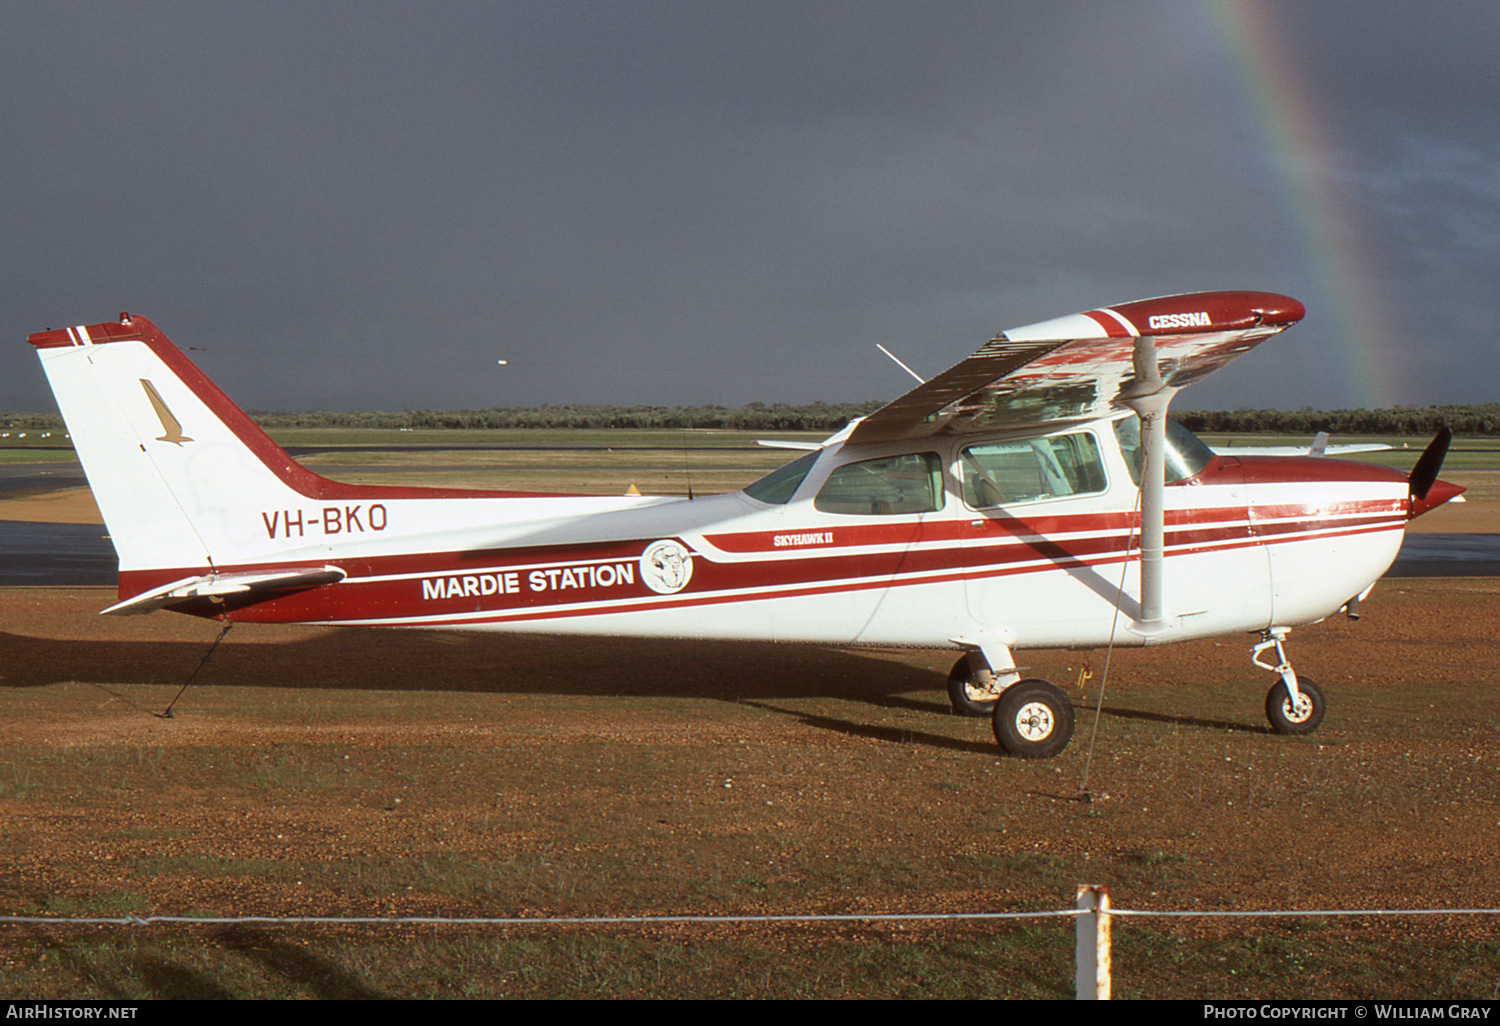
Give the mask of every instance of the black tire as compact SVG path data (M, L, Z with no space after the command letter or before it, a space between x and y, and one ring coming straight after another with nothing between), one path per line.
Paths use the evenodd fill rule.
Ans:
M967 656L963 656L954 665L948 677L948 693L954 714L970 717L991 717L998 697L997 693L983 689L974 678Z
M996 703L992 721L996 740L1007 753L1016 758L1050 758L1056 756L1068 745L1074 730L1074 711L1070 700L1057 686L1046 680L1032 678L1020 681L1004 690Z
M1279 681L1268 693L1266 703L1266 715L1275 733L1290 735L1307 735L1313 733L1323 721L1326 710L1326 700L1320 688L1309 678L1298 675L1298 689L1302 699L1297 708L1293 708L1285 681Z

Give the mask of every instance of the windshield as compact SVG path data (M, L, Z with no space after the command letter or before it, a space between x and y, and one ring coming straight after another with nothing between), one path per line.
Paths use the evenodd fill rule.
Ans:
M744 492L752 498L769 505L782 505L788 502L816 461L822 450L817 450L808 453L794 461L783 466L744 488Z
M1192 477L1201 471L1213 458L1212 450L1188 430L1169 418L1166 423L1166 456L1165 481L1169 484ZM1114 421L1114 429L1134 484L1140 486L1140 468L1145 456L1140 443L1138 416L1129 416Z

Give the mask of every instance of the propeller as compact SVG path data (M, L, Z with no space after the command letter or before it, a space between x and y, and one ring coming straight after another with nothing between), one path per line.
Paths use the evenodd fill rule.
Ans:
M1452 431L1445 426L1440 428L1437 434L1418 460L1409 474L1409 494L1418 501L1425 500L1440 471L1450 444L1452 435Z

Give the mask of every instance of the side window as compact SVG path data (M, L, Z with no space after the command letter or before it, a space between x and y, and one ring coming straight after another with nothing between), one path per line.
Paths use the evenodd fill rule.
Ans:
M966 504L975 508L1100 492L1106 489L1106 480L1097 439L1091 433L1081 432L1047 438L969 446L962 451L960 463L963 476L963 494Z
M932 512L941 508L944 492L943 488L941 462L935 453L914 453L848 464L835 469L819 491L814 504L818 511L854 515L890 515Z

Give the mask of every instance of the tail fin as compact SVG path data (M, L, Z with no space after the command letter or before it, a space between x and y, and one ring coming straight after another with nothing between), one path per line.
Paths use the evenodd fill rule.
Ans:
M325 557L312 544L325 533L321 520L342 508L317 504L378 499L415 491L434 497L474 494L443 489L395 489L334 483L298 465L145 318L122 314L119 321L36 333L31 336L120 559L119 604L108 612L142 612L188 597L258 588L301 587L343 576L341 571L309 564ZM305 539L309 548L298 551L297 539Z
M116 549L122 572L159 568L212 573L216 558L233 560L240 548L255 549L243 516L227 517L229 511L294 508L294 499L316 495L328 482L297 465L146 319L123 314L118 322L39 332L28 337L39 356Z

